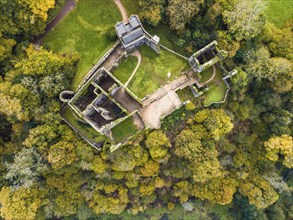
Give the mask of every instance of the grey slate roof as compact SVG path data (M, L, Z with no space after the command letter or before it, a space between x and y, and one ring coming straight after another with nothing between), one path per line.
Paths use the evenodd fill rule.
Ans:
M137 28L137 29L133 31L122 37L123 42L126 44L127 44L143 36L144 36L144 32L143 32L142 28Z
M136 27L137 27L141 25L140 21L138 17L134 15L132 15L129 19L129 23L134 30Z
M116 24L115 27L116 31L118 36L120 37L127 33L127 31L124 24L122 23L124 22L120 22Z

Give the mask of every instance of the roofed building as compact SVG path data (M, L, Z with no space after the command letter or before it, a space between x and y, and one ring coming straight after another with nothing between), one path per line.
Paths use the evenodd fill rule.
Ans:
M160 49L160 45L159 44L160 38L157 36L152 36L144 29L140 20L138 16L136 15L131 15L131 17L129 18L127 23L122 22L117 22L116 26L115 24L115 29L118 37L122 44L124 49L127 51L131 51L145 43L158 53L159 53Z

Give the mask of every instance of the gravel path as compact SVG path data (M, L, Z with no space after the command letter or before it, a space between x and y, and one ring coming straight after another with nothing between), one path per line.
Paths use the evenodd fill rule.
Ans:
M38 36L32 41L36 48L39 48L41 44L44 37L60 22L69 12L75 8L76 4L75 0L67 0L64 6L60 12L49 22L45 29L45 33L42 34Z
M142 58L140 52L137 50L136 50L130 55L137 57L138 61L138 62L134 70L128 80L125 84L125 86L126 88L134 76L141 63Z
M128 17L127 12L122 3L120 0L114 0L115 3L119 9L121 13L123 20L123 22L126 22L124 23L128 22Z

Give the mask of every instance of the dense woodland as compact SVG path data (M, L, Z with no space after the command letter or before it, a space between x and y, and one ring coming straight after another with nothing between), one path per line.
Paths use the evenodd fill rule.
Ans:
M0 177L0 214L3 219L92 219L99 217L112 219L129 218L177 219L176 214L181 213L178 218L207 219L293 219L292 189L293 185L293 145L292 132L293 94L292 90L293 76L293 42L292 19L280 28L269 22L264 15L267 5L266 1L248 0L139 0L142 21L152 26L167 25L175 32L170 38L176 48L181 48L183 53L189 54L216 39L220 47L230 52L225 64L229 70L236 67L239 72L230 82L232 88L226 103L205 108L194 98L192 108L179 110L165 120L161 130L147 131L138 135L132 142L112 153L106 148L101 153L91 147L63 122L59 113L61 104L58 98L60 91L69 88L77 68L79 57L78 53L56 54L42 47L36 50L32 42L35 37L43 33L48 21L56 12L54 6L59 7L64 1L44 0L1 0L0 5Z

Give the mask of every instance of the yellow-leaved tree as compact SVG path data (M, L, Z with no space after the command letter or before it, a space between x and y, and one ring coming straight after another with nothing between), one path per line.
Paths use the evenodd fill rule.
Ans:
M289 168L293 168L293 141L292 136L286 135L282 135L282 136L270 138L269 140L264 143L264 145L267 151L266 157L270 160L273 161L277 161L279 158L279 154L283 155L284 156L283 165Z

